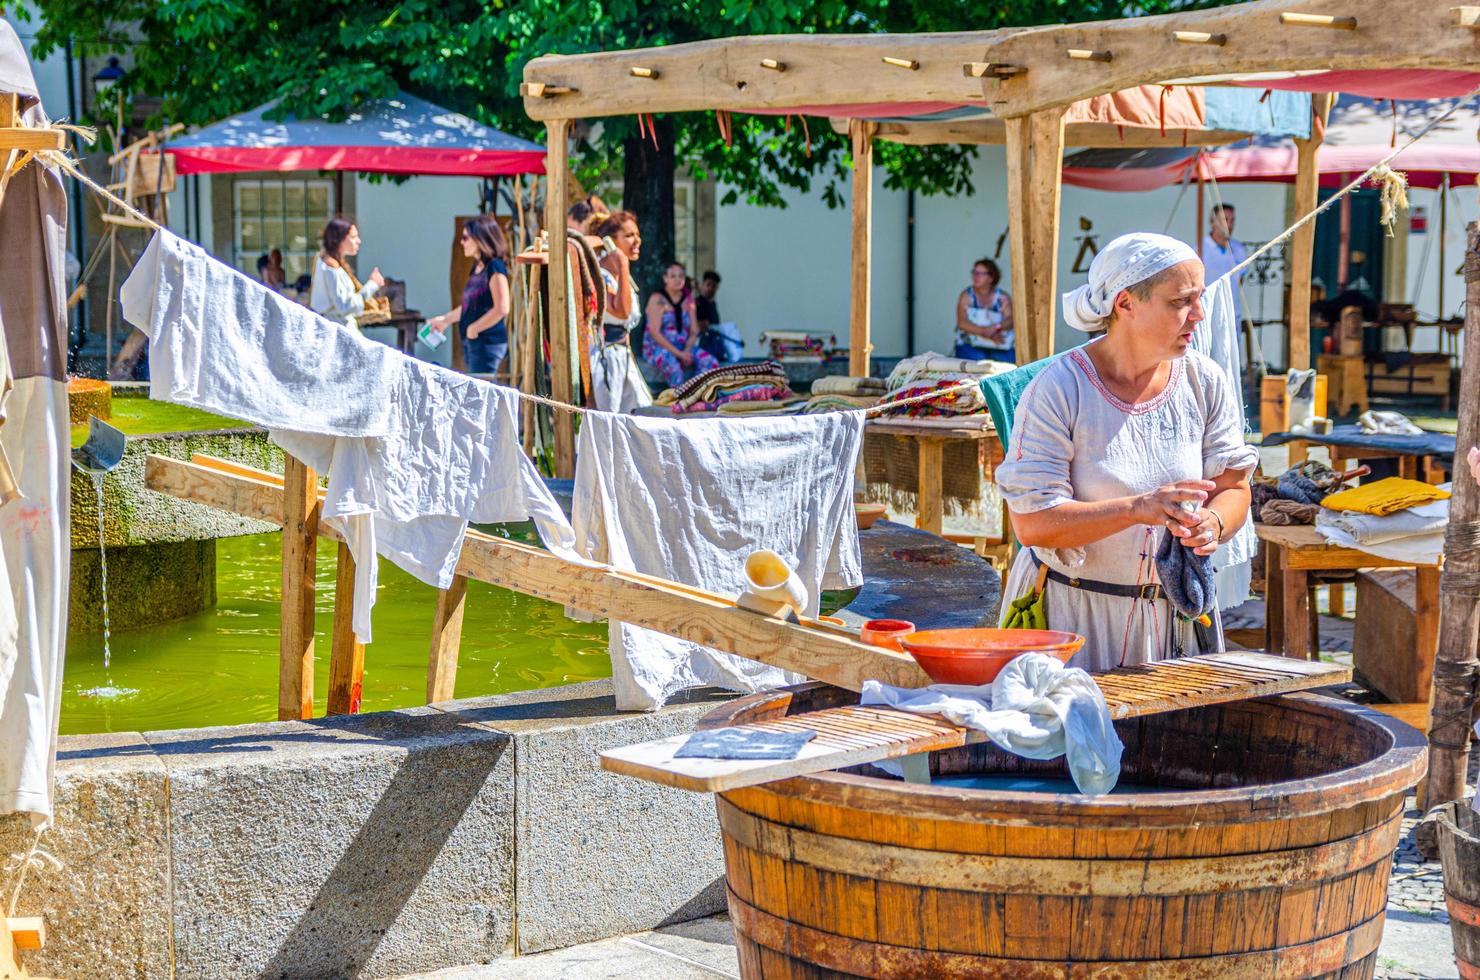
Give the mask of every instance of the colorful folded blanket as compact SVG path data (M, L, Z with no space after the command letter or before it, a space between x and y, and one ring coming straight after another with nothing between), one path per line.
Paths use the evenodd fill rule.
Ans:
M978 414L986 411L985 399L979 387L972 385L932 399L890 410L886 409L882 414L904 417L924 417ZM956 388L962 383L963 378L958 377L910 385L888 394L877 403L882 409L894 402L903 401L933 392Z

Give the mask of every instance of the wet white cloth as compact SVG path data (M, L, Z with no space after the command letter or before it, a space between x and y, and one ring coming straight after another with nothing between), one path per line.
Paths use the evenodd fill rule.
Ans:
M1248 445L1224 371L1207 357L1192 350L1172 362L1170 376L1161 394L1134 406L1115 398L1099 377L1088 354L1090 344L1055 359L1030 382L1016 409L1008 459L997 468L996 480L1010 509L1021 514L1043 511L1069 501L1093 501L1139 495L1179 480L1213 478L1227 469L1250 469L1257 463L1257 449ZM1164 599L1155 603L1154 616L1138 600L1089 592L1050 582L1045 593L1049 625L1088 637L1073 664L1092 671L1158 659L1195 648L1191 625L1173 623ZM1031 553L1064 575L1107 583L1136 585L1141 553L1154 554L1154 529L1136 526L1078 549L1024 549L1014 560L1004 595L1012 600L1028 592L1038 572Z
M450 586L469 519L481 523L532 519L549 550L574 560L572 529L529 459L523 455L517 433L518 401L516 392L408 357L318 316L210 257L202 248L159 231L122 289L123 316L150 336L151 397L217 412L269 428L274 441L328 478L322 518L345 535L356 562L353 628L361 641L369 642L379 553L430 585Z
M821 590L857 586L863 579L853 499L854 475L862 439L862 413L831 413L798 417L679 420L591 413L584 417L579 437L573 513L577 552L590 559L736 597L744 588L744 560L754 549L773 549L791 566L808 593L807 615L817 615ZM657 710L674 693L708 684L746 693L801 681L798 675L639 627L611 621L610 648L619 710Z
M1396 411L1374 411L1370 410L1359 416L1357 423L1362 433L1369 434L1421 435L1424 431L1406 416Z
M358 328L357 317L364 314L366 301L377 294L379 287L373 282L366 282L357 290L348 271L341 266L332 267L326 263L322 255L317 255L315 260L310 293L310 307L325 318L352 328Z
M989 685L934 685L920 689L896 688L874 680L864 682L860 705L884 705L913 713L939 715L956 724L985 732L996 745L1017 755L1034 759L1052 759L1064 755L1071 775L1081 792L1093 796L1108 794L1118 782L1123 745L1114 728L1104 696L1091 676L1081 669L1068 668L1050 655L1029 653L1012 659Z
M1087 282L1063 295L1063 313L1069 326L1086 332L1102 329L1112 312L1115 298L1122 291L1184 261L1199 261L1196 251L1184 242L1166 235L1151 233L1134 233L1117 237L1102 249L1091 262Z
M1195 329L1191 348L1206 355L1218 365L1227 380L1237 415L1240 431L1248 433L1247 414L1243 394L1241 353L1241 328L1238 316L1237 291L1230 277L1224 275L1207 287L1202 299L1204 318ZM1219 608L1226 610L1242 604L1249 599L1252 579L1252 561L1257 550L1257 541L1252 522L1246 522L1214 555L1215 582Z

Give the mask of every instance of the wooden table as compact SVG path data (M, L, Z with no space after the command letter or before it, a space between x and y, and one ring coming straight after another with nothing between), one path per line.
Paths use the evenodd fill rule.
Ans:
M1309 574L1315 571L1379 568L1415 568L1417 572L1417 649L1432 649L1437 642L1439 566L1390 560L1362 551L1330 544L1311 526L1276 526L1255 524L1256 534L1266 545L1266 606L1265 647L1267 651L1299 659L1312 659L1320 652L1311 650L1310 631L1315 611L1311 607L1309 593Z
M941 418L871 418L866 422L867 431L875 434L901 436L915 440L918 451L918 482L917 527L938 535L942 532L944 507L943 492L943 447L947 440L989 441L990 466L994 469L1003 459L1001 442L988 414ZM1005 506L1003 516L1004 538L1008 529Z

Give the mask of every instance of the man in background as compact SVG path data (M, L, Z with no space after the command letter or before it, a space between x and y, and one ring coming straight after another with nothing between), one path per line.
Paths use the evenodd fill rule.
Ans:
M1215 206L1211 209L1209 231L1198 250L1205 267L1205 282L1211 285L1247 258L1247 250L1243 243L1233 237L1235 225L1235 209L1233 205L1224 203ZM1242 277L1241 273L1232 284L1235 309L1239 322L1243 321L1241 291L1239 287Z

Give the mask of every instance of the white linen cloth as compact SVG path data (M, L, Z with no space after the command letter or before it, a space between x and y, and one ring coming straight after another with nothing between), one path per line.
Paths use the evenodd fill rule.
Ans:
M1008 457L997 469L996 480L1010 509L1021 514L1043 511L1072 500L1093 501L1142 494L1181 479L1211 479L1229 468L1248 469L1257 463L1257 449L1247 445L1232 393L1221 367L1193 349L1172 362L1170 377L1161 394L1133 406L1115 397L1101 381L1087 352L1091 344L1057 357L1030 382L1017 407ZM1072 664L1093 671L1159 659L1196 646L1191 625L1172 620L1166 600L1155 602L1155 616L1142 615L1146 604L1134 599L1094 593L1051 582L1046 589L1047 617L1052 628L1074 631L1088 638ZM1038 573L1030 552L1061 574L1107 583L1135 585L1142 552L1154 555L1156 529L1138 526L1075 549L1024 549L1014 559L1004 596L1009 601L1027 593Z
M636 362L637 355L630 343L606 343L603 335L590 352L591 383L595 405L599 410L627 414L637 408L653 404L652 394ZM626 330L630 341L631 331L641 324L644 315L636 285L630 284L630 314L624 321L607 312L603 317L603 328L620 326ZM619 290L619 279L603 266L602 277L609 298Z
M1390 560L1436 565L1442 553L1449 514L1450 499L1443 499L1416 506L1385 516L1320 509L1315 526L1324 539L1336 545L1366 552Z
M274 441L328 478L322 518L345 535L356 563L353 627L361 642L370 642L378 552L426 583L442 588L450 586L469 519L480 523L533 519L548 549L572 560L573 529L520 446L517 434L518 402L516 392L417 360L328 321L219 262L198 247L162 230L158 232L122 289L123 316L150 336L151 397L214 411L268 428Z
M933 685L922 689L895 688L875 680L864 681L860 705L884 705L913 713L939 715L956 724L985 732L996 745L1009 752L1031 759L1052 759L1064 755L1072 778L1082 793L1093 796L1108 794L1118 782L1123 745L1115 730L1103 695L1092 677L1083 670L1068 667L1046 654L1029 653L1012 659L989 685Z
M1152 233L1134 233L1117 237L1103 248L1090 263L1088 282L1062 295L1063 310L1068 326L1087 332L1102 329L1112 312L1115 298L1122 291L1184 261L1198 261L1198 255L1188 244L1169 236Z
M796 417L680 420L588 413L583 419L578 446L573 519L578 554L617 568L661 576L732 597L745 589L744 560L755 549L773 549L790 565L808 592L807 615L817 615L821 590L862 584L862 567L853 502L854 474L862 441L863 413L843 412ZM800 682L798 675L649 630L612 620L609 640L618 709L656 710L678 691L707 684L745 693Z
M1362 433L1369 434L1421 435L1424 431L1406 416L1396 411L1378 411L1370 410L1359 416L1357 423Z
M366 282L357 291L347 270L342 267L330 267L320 254L315 260L310 293L310 307L325 318L354 329L358 329L357 317L364 314L366 301L377 294L379 287L373 282Z
M1199 254L1204 265L1205 282L1212 284L1226 277L1247 257L1247 247L1240 241L1231 237L1226 247L1219 245L1210 233L1203 237ZM1232 280L1230 293L1234 307L1235 325L1241 316L1241 274L1236 280Z
M1194 330L1191 347L1214 361L1224 373L1237 414L1240 431L1248 433L1247 415L1243 394L1241 353L1241 327L1238 316L1237 291L1230 276L1224 275L1207 287L1202 299L1204 318ZM1252 577L1252 561L1257 550L1257 541L1252 522L1247 522L1214 553L1215 584L1220 611L1230 609L1249 600Z

